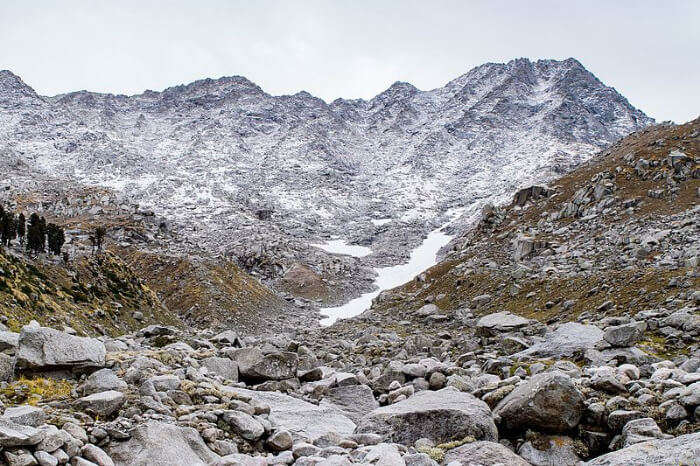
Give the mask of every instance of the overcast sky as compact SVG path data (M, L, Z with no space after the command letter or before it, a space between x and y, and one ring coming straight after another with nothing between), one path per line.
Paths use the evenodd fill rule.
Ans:
M517 57L540 58L577 58L606 84L615 87L634 105L658 120L686 121L700 115L700 0L619 1L495 1L383 1L379 0L315 1L216 1L212 0L164 1L78 1L0 0L0 69L10 69L41 94L48 95L78 90L133 94L148 89L157 90L207 77L242 74L271 94L287 94L305 90L328 101L338 98L372 97L397 80L408 81L422 89L435 88L485 62L503 62Z

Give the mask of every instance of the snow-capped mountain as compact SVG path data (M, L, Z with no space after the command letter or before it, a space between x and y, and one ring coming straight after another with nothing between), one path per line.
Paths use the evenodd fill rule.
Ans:
M401 232L424 233L446 209L497 199L531 181L544 181L575 166L609 143L651 123L652 119L630 105L615 89L607 87L573 58L562 61L517 59L505 64L489 63L475 68L438 89L423 91L400 81L370 100L337 100L329 104L305 92L274 97L243 77L207 79L158 91L129 96L80 91L52 97L39 96L10 71L0 71L0 152L5 166L23 165L46 175L111 188L189 230L207 247L225 252L269 243L271 231L277 237L317 241L333 234L365 244L382 253L391 253L397 242L415 243L417 236Z

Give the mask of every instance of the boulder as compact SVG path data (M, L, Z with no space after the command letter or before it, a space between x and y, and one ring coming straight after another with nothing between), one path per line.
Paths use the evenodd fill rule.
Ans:
M231 358L238 363L240 377L245 380L254 381L281 380L293 378L296 376L298 364L298 357L296 353L288 352L279 352L267 354L263 354L258 348L251 347L249 348L242 348L230 353Z
M0 382L8 382L14 379L15 358L3 353L0 353Z
M211 374L217 375L225 379L228 379L234 382L238 382L238 364L234 361L228 358L216 357L210 357L202 360L201 364L208 369Z
M106 451L116 466L169 466L183 464L190 466L205 466L218 460L219 456L212 452L205 444L197 431L193 428L181 427L166 423L155 421L147 421L136 426L131 433L131 437L128 441L122 442L110 443Z
M322 403L327 403L343 412L344 414L355 422L359 422L366 413L370 412L379 407L379 404L374 396L371 388L366 385L350 385L348 386L342 386L330 389L326 395Z
M91 374L87 379L83 387L83 394L88 395L110 390L123 390L127 388L127 384L121 379L110 369L104 368L106 369L101 369Z
M41 327L37 324L31 324L22 328L19 339L19 348L16 363L19 368L34 370L50 370L70 368L95 368L104 366L106 352L104 344L97 339L80 337L75 336L46 327Z
M437 443L447 442L470 436L480 440L497 440L498 433L489 408L486 403L467 393L463 393L452 387L448 387L438 391L426 391L420 392L403 401L376 409L361 419L355 433L378 433L391 442L411 445L420 438L428 438Z
M19 343L19 334L15 332L5 331L0 331L0 351L14 350L18 347Z
M19 405L21 406L8 407L2 415L2 419L18 424L28 426L37 427L45 423L47 417L43 410L43 409L29 405Z
M447 451L444 460L444 464L469 466L480 465L497 465L520 466L530 466L530 464L502 444L491 441L475 441Z
M602 342L604 333L597 327L593 325L586 325L574 322L568 322L559 326L554 330L545 334L543 341L536 343L529 348L513 355L512 357L518 359L533 357L552 357L559 358L572 357L576 353L591 349Z
M604 335L604 340L616 347L628 347L633 345L641 339L646 329L646 323L642 322L635 322L621 325L613 326L606 328Z
M35 445L42 441L44 437L44 432L31 426L25 426L0 418L0 447L6 448L9 447Z
M569 376L559 371L554 371L534 375L525 383L519 386L498 403L493 413L500 418L502 424L507 430L518 431L530 428L547 432L564 432L577 426L585 408L583 396L571 380Z
M121 392L113 390L96 393L76 400L75 404L85 411L101 417L106 417L119 410L126 400L125 395Z
M506 311L502 312L494 313L481 317L477 322L477 329L484 333L508 332L527 325L532 321Z
M519 455L530 464L534 466L575 466L579 464L580 460L577 454L573 440L569 437L553 436L539 439L536 445L529 441L522 444L518 451Z
M278 392L266 391L254 391L234 387L222 386L221 388L224 393L229 393L235 397L247 397L260 404L266 405L270 407L269 421L278 429L284 429L290 432L295 439L313 439L329 432L335 432L342 435L349 435L355 430L355 423L338 409L329 405L316 405Z
M684 464L696 464L700 454L700 431L670 439L660 439L637 443L627 447L598 457L584 464L588 466L645 466L649 465L662 466L676 466Z

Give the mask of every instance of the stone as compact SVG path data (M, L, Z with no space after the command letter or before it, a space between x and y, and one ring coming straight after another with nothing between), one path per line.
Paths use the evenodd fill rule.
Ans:
M0 419L0 447L6 448L9 447L35 445L39 443L44 437L44 432L31 426L26 426L14 423L1 418Z
M502 444L491 441L478 441L467 443L456 448L448 450L445 455L444 464L454 466L496 465L519 466L530 466L529 463L514 453Z
M54 456L48 452L39 450L34 453L34 456L40 466L55 466L59 464L59 459Z
M222 457L210 464L210 466L266 466L269 464L264 458L258 457L254 457L244 454L237 453L228 455Z
M642 418L643 416L641 412L633 410L615 410L608 414L608 426L612 432L618 432L630 421L636 419Z
M293 444L293 439L290 433L286 430L282 429L274 432L266 441L267 445L274 451L278 452L288 450L292 448Z
M35 466L38 464L31 452L25 449L17 449L19 450L7 451L3 452L6 462L7 466Z
M100 466L113 466L115 465L111 458L102 449L95 445L91 444L87 444L82 447L80 453L82 457Z
M576 452L573 440L569 437L557 436L539 439L537 448L531 441L524 442L519 449L518 453L525 461L534 466L576 466L581 461Z
M46 422L47 417L43 409L28 405L22 405L14 407L8 407L3 414L2 418L10 422L22 425L34 427L38 427Z
M502 400L498 403L493 413L501 419L501 424L508 430L520 431L530 428L554 433L565 432L577 426L585 408L583 397L568 375L558 371L553 371L534 375L526 382L518 386Z
M648 465L663 466L675 466L685 464L695 464L700 456L700 431L690 434L682 435L672 439L660 439L637 443L627 447L598 457L584 464L588 466L644 466Z
M380 443L370 448L363 459L365 463L373 464L383 466L403 465L404 463L398 449L395 445L384 443Z
M183 464L190 466L206 466L219 460L219 456L212 452L204 443L198 432L194 428L181 427L166 423L150 420L137 425L131 433L131 438L124 442L110 443L105 451L114 462L116 466L169 466Z
M241 411L226 411L223 416L223 420L232 427L234 431L240 435L244 439L252 441L258 440L264 434L265 430L262 424L252 416Z
M0 353L0 382L7 382L12 381L14 377L15 363L15 358L3 353Z
M294 378L296 376L298 365L298 357L296 353L288 352L280 352L265 354L257 348L252 347L250 348L242 348L231 353L232 359L238 362L239 374L242 379L252 381L282 380Z
M253 401L270 407L269 420L277 429L284 429L290 432L295 440L300 438L313 439L328 432L336 432L342 435L350 435L355 429L355 423L336 407L327 403L316 405L278 392L266 391L253 391L240 388L221 386L222 391L236 397L244 396L249 398Z
M655 439L662 439L670 437L663 433L655 421L651 418L640 418L638 419L634 419L626 423L622 429L621 440L623 448L639 443Z
M535 356L542 357L554 357L559 358L572 357L577 353L593 348L603 341L604 332L594 325L586 325L574 322L568 322L558 326L555 330L546 333L543 341L535 344L529 348L511 356L516 359Z
M176 390L180 388L181 382L180 378L176 375L170 374L165 374L152 377L146 380L153 385L154 390L161 392L166 392L169 390Z
M502 332L509 332L527 325L532 321L506 311L501 312L489 314L480 318L477 322L477 329L483 332L495 333Z
M91 374L88 377L83 387L83 394L88 395L100 392L112 390L120 391L127 388L127 384L121 379L110 369L104 368L106 369L101 369Z
M642 322L636 322L632 323L608 327L605 331L603 339L615 347L628 347L633 345L643 337L644 332L646 329L646 323Z
M422 391L403 401L376 409L361 419L355 433L379 433L385 440L410 445L420 438L427 437L437 443L442 443L471 436L477 439L496 440L498 435L489 407L482 401L467 393L466 394L450 387L437 391Z
M239 374L238 365L235 361L228 358L216 357L210 357L202 360L201 364L208 369L210 373L232 381L237 383Z
M365 414L379 407L379 404L374 396L371 388L366 385L352 385L348 386L337 387L329 389L323 401L335 407L356 423L360 421Z
M14 350L18 347L19 343L19 333L7 331L0 331L0 351Z
M19 346L16 363L19 368L34 370L48 370L70 368L89 368L104 367L106 351L104 344L96 339L75 336L49 328L31 324L22 328L19 339Z
M86 396L75 401L75 404L85 411L101 417L101 418L108 417L112 414L120 409L126 400L125 395L121 392L113 390L108 390L110 391L101 392Z

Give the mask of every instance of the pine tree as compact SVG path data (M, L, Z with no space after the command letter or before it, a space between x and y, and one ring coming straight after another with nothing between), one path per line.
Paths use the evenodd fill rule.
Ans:
M24 244L26 232L26 221L25 217L23 213L20 213L17 220L17 236L19 237L20 243L20 244Z
M63 229L57 225L50 222L47 226L48 247L49 251L55 255L60 255L62 247L65 241L65 235Z
M0 237L0 239L5 246L9 246L12 240L16 238L16 222L13 213L9 212L4 212L2 218L2 231Z
M34 252L45 252L46 236L46 223L43 217L39 217L35 212L30 217L27 229L27 249Z

